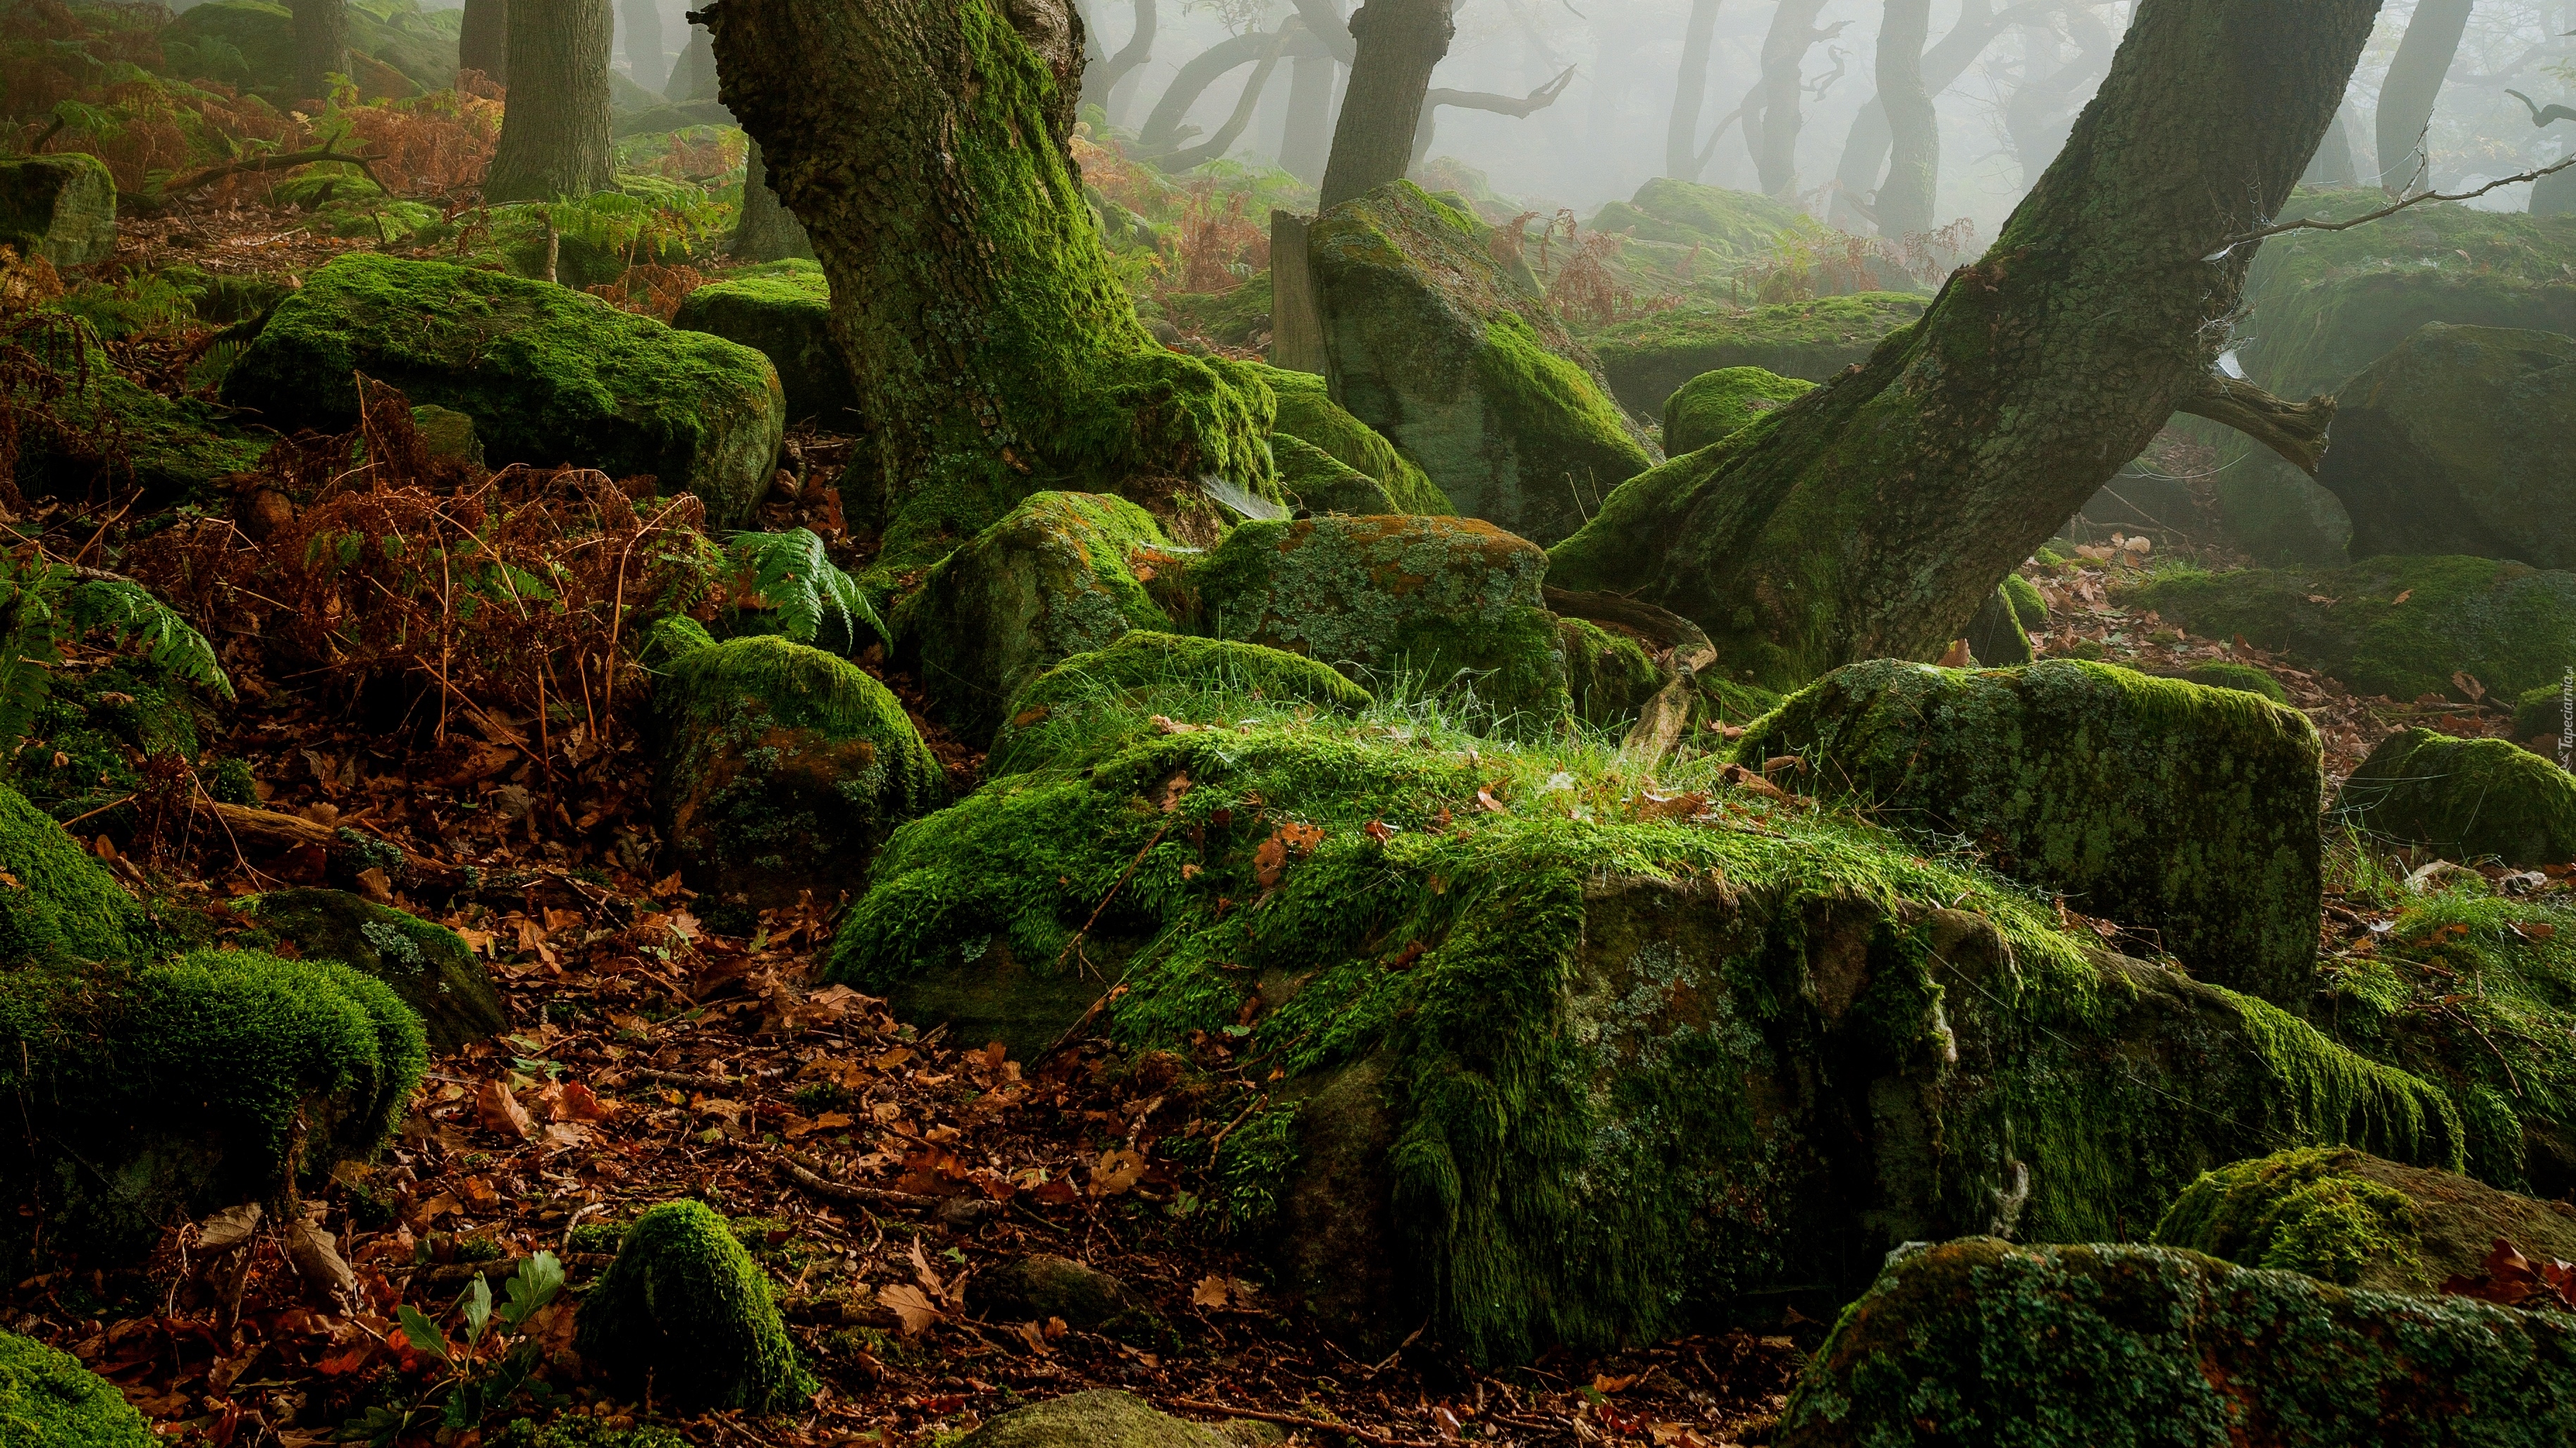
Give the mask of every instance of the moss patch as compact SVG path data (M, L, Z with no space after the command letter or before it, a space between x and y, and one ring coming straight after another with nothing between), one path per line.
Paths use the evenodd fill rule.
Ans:
M2157 676L2175 678L2205 687L2237 690L2258 695L2276 704L2289 704L2287 690L2271 674L2253 666L2225 661L2199 663L2189 668Z
M1208 713L1189 707L1196 703L1221 710L1222 701L1241 699L1269 708L1307 706L1355 714L1374 702L1370 694L1325 664L1284 651L1240 642L1187 637L1139 630L1127 633L1106 649L1073 656L1037 678L1015 696L985 766L988 780L1079 759L1098 746L1097 729L1120 730L1130 725L1137 709L1203 719Z
M2519 868L2576 862L2576 779L2553 763L2501 739L2464 740L2413 727L2384 739L2345 783L2337 801L2338 814L2353 826L2405 843L2426 845L2456 859L2496 858Z
M1589 723L1605 727L1634 721L1647 702L1669 682L1667 672L1643 644L1629 634L1612 632L1590 621L1566 618L1559 620L1560 646L1564 655L1569 692L1577 715Z
M2012 604L2016 616L2026 631L2044 629L2048 619L2048 607L2044 596L2032 580L2018 573L2007 575L2001 587Z
M2422 1274L2419 1215L2412 1199L2355 1171L2363 1155L2345 1148L2306 1148L2234 1165L2204 1175L2180 1196L2157 1227L2154 1240L2163 1245L2188 1248L2243 1265L2299 1272L2347 1287L2361 1282L2365 1274L2398 1280L2374 1283L2383 1286L2413 1286Z
M1332 400L1324 378L1264 366L1258 373L1277 398L1277 420L1272 443L1291 491L1299 491L1282 438L1301 442L1374 482L1383 507L1337 506L1338 494L1324 499L1298 494L1307 507L1315 511L1452 515L1456 510L1420 469L1400 454L1385 438Z
M50 818L13 789L0 784L0 866L18 882L15 888L0 886L0 973L22 965L66 966L74 963L124 961L140 955L149 932L142 910L106 870Z
M343 891L323 889L288 889L240 902L264 938L245 941L252 946L289 941L300 958L336 960L387 984L423 1021L431 1049L444 1053L504 1032L509 1023L489 974L463 940L451 930Z
M730 279L700 287L685 297L672 322L674 329L710 333L758 351L769 359L779 375L789 421L822 417L837 427L852 426L856 418L843 416L858 405L849 364L831 335L829 285L814 262L781 263L760 276Z
M158 1441L147 1422L110 1383L87 1370L70 1355L29 1338L0 1331L0 1443L12 1448L152 1448Z
M1681 456L1729 436L1761 415L1812 390L1816 384L1807 380L1781 377L1760 367L1730 367L1698 376L1673 393L1663 408L1663 445L1668 455Z
M684 1412L735 1410L760 1413L790 1410L812 1391L771 1296L769 1281L714 1212L696 1201L677 1201L650 1208L630 1228L609 1271L582 1301L576 1349L630 1395L641 1398L649 1381L656 1400Z
M1091 1390L1017 1408L998 1416L958 1441L956 1448L1158 1448L1231 1448L1265 1439L1231 1436L1209 1427L1164 1415L1138 1396L1115 1390Z
M1822 383L1867 358L1888 335L1920 319L1931 299L1903 293L1863 293L1745 309L1716 306L1689 307L1617 323L1589 337L1612 393L1632 412L1658 416L1674 394L1699 375L1739 367L1758 367L1783 377Z

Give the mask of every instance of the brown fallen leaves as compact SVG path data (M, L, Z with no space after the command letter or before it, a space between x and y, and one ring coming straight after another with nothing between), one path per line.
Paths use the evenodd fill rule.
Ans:
M2576 1265L2549 1257L2536 1262L2523 1255L2508 1239L2496 1238L2484 1264L2486 1272L2475 1278L2455 1273L2440 1286L2442 1294L2468 1297L2512 1307L2537 1308L2564 1311L2576 1308Z

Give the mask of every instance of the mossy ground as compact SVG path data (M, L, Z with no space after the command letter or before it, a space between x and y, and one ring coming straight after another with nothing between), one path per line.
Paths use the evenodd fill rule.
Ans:
M611 1269L584 1299L578 1322L578 1348L585 1360L640 1399L649 1380L657 1400L685 1411L738 1410L759 1413L788 1410L813 1391L771 1297L768 1280L714 1212L699 1201L676 1201L651 1208L628 1230Z
M1785 378L1759 367L1729 367L1702 374L1674 392L1662 410L1664 448L1669 456L1680 456L1727 437L1763 414L1814 389L1815 384L1801 379Z
M1921 318L1930 298L1900 293L1861 293L1741 309L1713 305L1680 309L1617 323L1588 337L1615 397L1630 410L1647 416L1660 415L1672 395L1700 375L1736 367L1758 367L1787 378L1823 383L1868 357L1887 336Z
M147 1422L110 1383L90 1372L69 1354L24 1337L0 1331L0 1448L150 1448L158 1441Z
M2428 846L2456 860L2496 859L2519 868L2576 863L2576 780L2558 765L2502 739L2465 740L2412 727L2388 736L2346 781L2337 799L2337 813L2345 823L2398 842Z

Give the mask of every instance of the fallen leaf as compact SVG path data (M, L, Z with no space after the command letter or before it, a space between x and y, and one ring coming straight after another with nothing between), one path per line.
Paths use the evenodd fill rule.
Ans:
M1131 1189L1144 1174L1147 1166L1145 1158L1135 1151L1125 1148L1111 1148L1103 1151L1093 1169L1090 1185L1092 1196L1101 1197L1121 1194Z
M2451 677L2453 683L2467 695L2472 703L2481 703L2487 691L2479 681L2463 672L2455 671Z
M1203 1307L1224 1308L1228 1302L1228 1282L1223 1276L1211 1274L1203 1278L1193 1290L1192 1301L1194 1306Z
M1694 791L1668 796L1647 792L1635 804L1635 813L1642 819L1688 819L1696 816L1706 808L1709 797L1703 792Z
M1494 813L1508 813L1507 807L1494 796L1490 788L1479 789L1475 797L1475 806L1479 811Z
M2392 604L2403 604L2410 599L2413 590L2410 588L2402 591L2391 600Z
M485 1082L478 1096L476 1106L478 1121L486 1129L524 1141L530 1138L534 1130L532 1117L498 1078Z
M1938 666L1946 668L1967 668L1974 660L1966 639L1958 639L1952 644L1938 662Z
M941 1322L943 1313L922 1290L908 1283L895 1283L878 1292L877 1301L895 1313L906 1336L916 1335Z
M1033 1352L1040 1355L1052 1355L1053 1347L1048 1341L1044 1327L1034 1321L1010 1325L1010 1331Z

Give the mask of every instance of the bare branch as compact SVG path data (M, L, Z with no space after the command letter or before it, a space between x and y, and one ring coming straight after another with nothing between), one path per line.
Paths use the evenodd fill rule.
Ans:
M2336 411L2336 398L2322 394L2304 403L2292 403L2254 385L2212 373L2196 393L2178 401L2176 410L2219 422L2268 447L2312 478L2316 475L2328 445L2327 433Z
M2476 199L2503 187L2536 181L2576 166L2576 154L2548 166L2489 182L2473 190L2455 194L2428 192L2417 194L2361 216L2331 223L2306 218L2224 238L2219 249L2203 259L2212 262L2224 259L2236 247L2301 230L2338 232L2352 229L2428 202L2458 202Z

